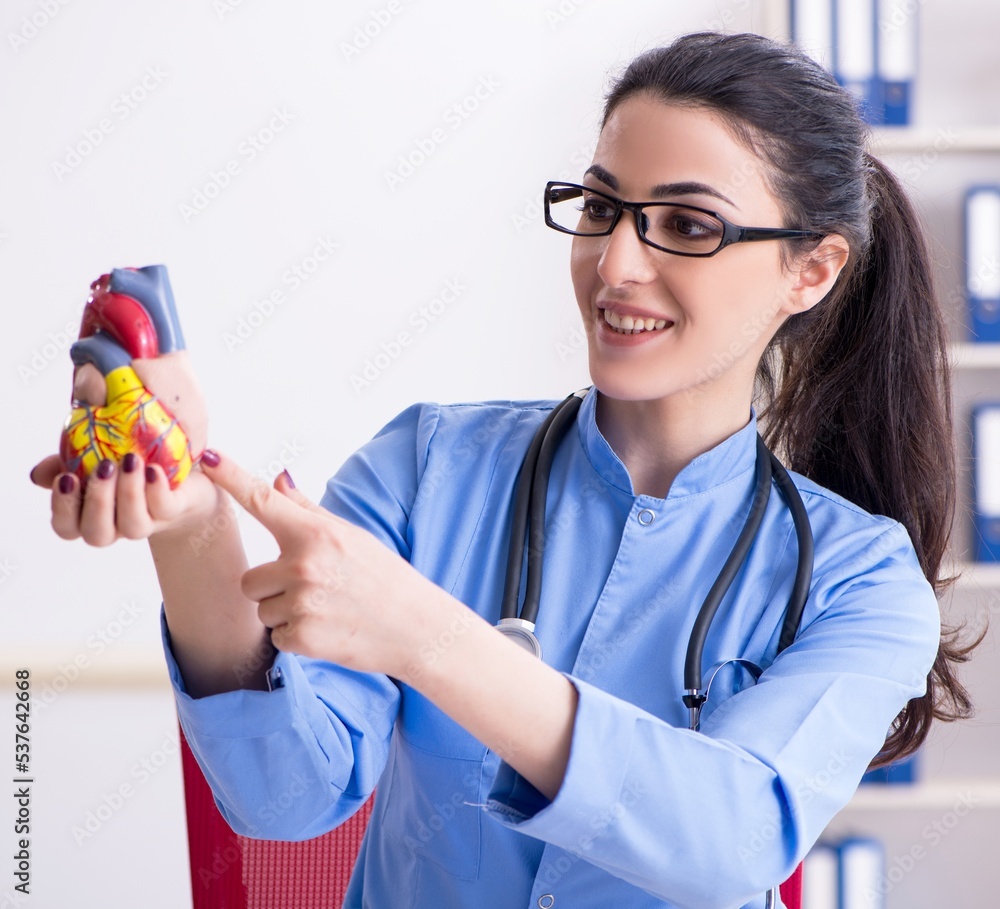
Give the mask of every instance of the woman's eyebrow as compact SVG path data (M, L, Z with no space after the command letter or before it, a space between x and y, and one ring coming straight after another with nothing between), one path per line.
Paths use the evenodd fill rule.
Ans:
M710 186L697 182L687 181L683 182L656 185L651 189L650 200L656 200L690 194L703 194L717 198L738 210L740 209L732 200ZM599 165L595 164L589 167L583 176L592 175L615 191L619 191L619 181L615 176Z

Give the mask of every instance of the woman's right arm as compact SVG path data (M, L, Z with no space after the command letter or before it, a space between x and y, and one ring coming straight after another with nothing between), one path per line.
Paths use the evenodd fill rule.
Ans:
M257 604L243 596L239 582L248 565L235 516L226 495L197 469L175 490L170 489L163 469L151 464L149 477L141 459L133 455L129 461L115 466L108 477L92 476L82 492L79 479L63 472L59 456L44 459L31 473L33 482L52 491L52 526L63 539L83 538L90 545L105 546L120 538L148 539L161 590L173 653L188 692L193 698L242 688L266 690L265 674L275 656L266 629L257 618Z

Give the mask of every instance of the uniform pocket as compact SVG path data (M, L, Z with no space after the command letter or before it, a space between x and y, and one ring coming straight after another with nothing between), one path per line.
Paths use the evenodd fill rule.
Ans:
M481 840L481 810L478 806L483 760L455 758L430 753L413 745L397 728L394 738L391 773L382 821L383 831L415 854L435 864L458 879L474 880L478 877Z

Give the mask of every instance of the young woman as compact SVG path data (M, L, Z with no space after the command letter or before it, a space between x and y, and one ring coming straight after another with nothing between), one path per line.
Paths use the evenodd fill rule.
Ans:
M785 879L854 791L868 764L912 753L933 719L964 715L971 706L952 669L966 654L942 634L937 599L955 487L945 338L918 221L894 177L864 150L865 131L850 97L807 56L755 35L697 34L637 57L610 90L593 163L577 184L550 185L545 194L549 224L573 234L571 268L593 379L552 461L545 503L545 574L536 626L542 660L497 631L519 469L535 433L557 403L551 400L411 405L345 462L315 506L284 475L270 488L258 484L229 457L206 451L198 471L171 493L158 467L105 470L82 498L52 458L35 468L35 481L53 490L53 523L59 535L102 546L120 537L149 538L163 593L165 647L184 730L230 823L239 833L273 839L313 838L345 820L379 789L346 904L352 906L760 907L766 890ZM766 420L766 438L789 466L815 539L811 581L795 640L779 641L800 553L792 514L781 493L769 497L758 532L704 640L703 667L738 656L763 668L757 685L731 666L719 678L693 732L682 667L695 617L743 527L755 493L757 433ZM222 489L236 497L277 538L280 558L250 571Z

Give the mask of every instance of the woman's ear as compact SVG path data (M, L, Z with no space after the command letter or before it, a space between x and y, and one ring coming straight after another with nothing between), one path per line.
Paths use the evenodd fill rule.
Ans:
M801 256L796 265L791 270L791 283L787 304L781 309L789 315L808 310L821 301L830 291L849 258L850 248L846 240L840 234L828 234L815 249Z

